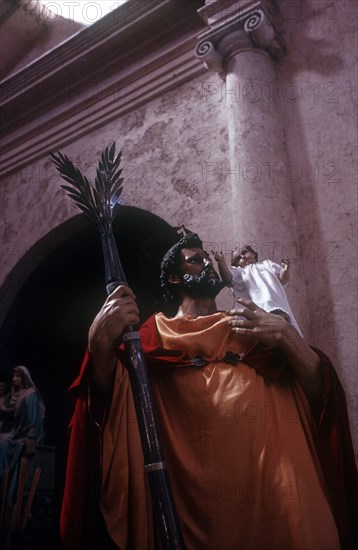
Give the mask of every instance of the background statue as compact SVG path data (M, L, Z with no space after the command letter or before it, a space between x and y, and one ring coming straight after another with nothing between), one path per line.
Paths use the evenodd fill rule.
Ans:
M9 391L9 387L6 381L0 381L0 433L2 432L3 420L1 412L5 402L6 397Z
M44 438L44 421L45 407L40 394L32 379L28 369L24 366L17 366L12 370L11 390L0 402L0 477L2 477L6 468L10 469L10 476L8 492L8 500L12 500L15 494L19 467L21 457L25 454L29 456L35 452L36 444L42 442Z

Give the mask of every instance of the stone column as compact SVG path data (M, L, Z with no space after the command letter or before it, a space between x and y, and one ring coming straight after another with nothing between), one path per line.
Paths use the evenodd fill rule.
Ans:
M198 11L210 28L200 36L195 55L202 59L208 69L219 73L222 77L221 101L225 101L227 106L230 156L226 173L231 176L235 226L235 240L241 244L256 243L262 259L269 258L280 261L283 254L292 255L295 241L294 217L291 202L291 177L284 144L284 134L276 104L277 94L275 71L275 60L283 54L283 49L267 9L268 2L237 0L210 0Z

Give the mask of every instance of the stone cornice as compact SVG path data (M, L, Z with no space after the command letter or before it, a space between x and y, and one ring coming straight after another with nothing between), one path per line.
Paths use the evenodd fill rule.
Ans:
M204 29L196 10L203 4L200 0L185 2L178 0L148 0L142 3L136 2L136 10L126 18L125 4L92 26L82 30L47 54L1 83L2 134L1 171L4 176L37 159L52 150L60 148L185 81L203 73L203 66L193 55L198 33Z
M235 3L231 0L224 2L218 0L200 9L199 12L205 21L212 27L199 36L199 42L196 48L196 56L202 60L208 70L218 72L223 75L225 74L225 66L230 56L248 47L265 49L273 58L279 58L283 51L283 47L265 4L260 1L245 2L241 1ZM229 10L224 17L220 11L224 6ZM210 19L215 16L213 21Z

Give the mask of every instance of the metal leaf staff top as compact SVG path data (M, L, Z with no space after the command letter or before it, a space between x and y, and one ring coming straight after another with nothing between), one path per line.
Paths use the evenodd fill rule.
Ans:
M145 466L150 488L155 516L164 550L183 550L184 546L165 464L161 450L147 371L139 335L130 325L126 330L123 338L127 359L128 368L141 438ZM98 227L101 235L105 266L107 294L110 294L119 284L127 284L118 253L112 229L112 224L120 208L123 178L121 176L122 171L119 167L121 160L121 152L115 156L115 142L102 152L97 170L94 187L67 156L58 152L51 155L56 167L64 180L71 185L61 185L77 205Z
M101 233L109 230L114 219L119 210L120 202L119 198L123 189L122 185L123 179L121 176L122 171L119 167L121 160L121 151L115 158L115 142L109 147L102 152L97 171L95 181L95 187L91 186L87 178L72 162L67 156L58 152L57 156L51 152L51 156L57 168L64 180L71 184L71 187L67 185L60 185L75 202L80 209L93 221L97 224Z

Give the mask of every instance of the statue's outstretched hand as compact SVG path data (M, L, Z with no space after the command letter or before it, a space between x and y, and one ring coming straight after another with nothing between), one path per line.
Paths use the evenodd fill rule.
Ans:
M262 309L253 302L249 300L240 298L236 301L243 306L230 310L229 314L232 318L229 322L234 332L241 335L271 346L279 347L285 338L293 339L299 336L295 328L282 317L273 313L269 313Z

